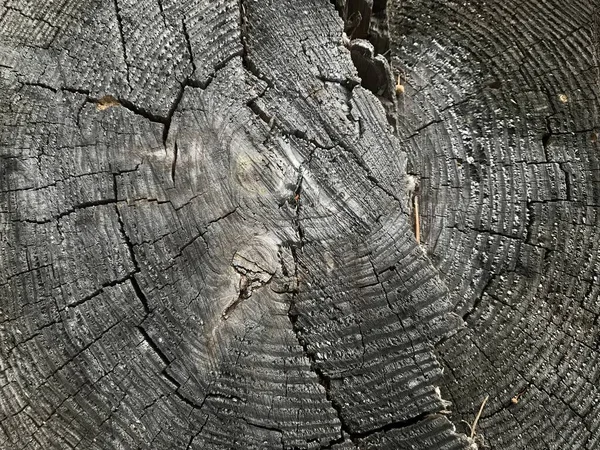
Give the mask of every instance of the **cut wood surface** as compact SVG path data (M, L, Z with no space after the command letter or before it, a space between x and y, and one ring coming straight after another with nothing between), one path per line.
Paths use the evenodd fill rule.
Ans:
M34 2L7 0L0 8L0 449L441 449L592 449L600 447L600 301L598 97L597 4L534 1L475 4L436 0L318 0L80 1Z

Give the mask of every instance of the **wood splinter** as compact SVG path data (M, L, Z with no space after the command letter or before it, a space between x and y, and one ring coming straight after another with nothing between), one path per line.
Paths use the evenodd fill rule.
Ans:
M397 79L397 83L395 88L396 92L398 95L402 94L405 92L405 88L403 84L402 86L400 79L400 75L398 75Z
M489 396L490 395L486 396L482 403L473 423L470 427L470 438L473 439L475 435L477 425L485 405L489 398Z
M521 396L525 393L525 389L524 389L513 397L511 398L511 402L512 404L516 404L519 403Z

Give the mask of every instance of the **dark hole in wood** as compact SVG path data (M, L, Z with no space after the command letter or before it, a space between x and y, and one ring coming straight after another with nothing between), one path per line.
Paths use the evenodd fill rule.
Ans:
M544 149L546 149L548 147L552 134L553 133L547 132L542 136L542 144Z

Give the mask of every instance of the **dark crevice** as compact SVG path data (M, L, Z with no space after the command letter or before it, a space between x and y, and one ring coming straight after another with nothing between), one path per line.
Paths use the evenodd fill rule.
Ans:
M166 18L163 7L162 0L157 0L157 2L160 14L161 14L165 28L168 28L168 26Z
M153 350L156 354L161 360L165 366L169 366L172 362L157 345L147 332L142 326L136 326L137 330L141 333L144 339ZM176 380L172 380L173 384L177 385L179 388L179 384Z
M371 21L371 17L373 13L373 3L363 0L330 0L344 23L344 31L350 39L369 39L369 34Z
M343 21L345 17L345 10L343 7L345 3L345 0L330 0L330 2L338 13L339 16Z
M200 404L183 395L179 390L181 387L181 383L166 371L172 361L166 355L152 338L141 324L136 326L136 328L153 351L158 356L165 366L160 372L162 376L175 386L173 393L176 397L193 409L201 410L207 397L204 398ZM134 289L140 300L144 304L146 311L146 318L149 313L147 309L147 301L138 284L133 275L131 278Z
M37 82L23 82L22 85L37 87L49 90L55 93L56 93L60 90L58 89L46 84Z
M184 250L191 245L198 239L202 238L204 233L200 233L192 238L181 247L177 254L176 254L171 258L174 260L182 256Z
M124 283L132 278L133 273L129 273L125 277L102 284L101 287L92 293L77 301L67 305L67 308L73 308L79 306L88 301L96 297L102 293L105 289L109 287L113 287Z
M132 272L124 277L110 282L103 283L100 288L96 290L92 293L77 301L66 305L67 308L72 308L77 307L96 297L102 293L105 289L109 287L113 287L124 283L132 278Z
M239 17L240 35L241 43L243 51L242 54L242 63L245 68L250 72L254 74L258 73L257 69L249 59L249 56L247 40L248 36L247 31L247 19L245 5L244 0L239 0L239 9L240 19Z
M233 53L228 56L220 62L214 66L213 72L209 75L207 83L200 83L202 89L206 89L206 88L210 83L218 71L225 67L230 61L236 58L242 58L244 53L243 49Z
M398 103L399 94L392 68L389 61L375 50L372 45L362 40L353 40L348 45L352 62L360 78L362 87L373 93L379 101L385 112L388 124L395 130L397 127Z
M365 163L360 155L347 146L344 142L341 141L336 143L342 148L353 158L357 165L363 169L366 175L366 179L368 180L391 198L395 200L400 206L400 210L406 214L408 214L402 199L388 188L382 185L382 183L373 175L371 171Z
M420 132L429 127L436 124L442 123L444 121L441 119L435 119L415 129L411 135L404 139L405 141L411 139L420 134Z
M387 4L387 0L373 0L373 13L376 14L380 14L385 12L386 10Z
M382 55L389 61L391 60L390 53L390 43L388 26L387 7L387 0L374 0L371 5L365 0L348 0L344 1L336 0L330 0L344 23L344 31L350 40L355 39L364 39L369 41L373 46L375 50L375 55Z
M320 385L324 387L326 398L336 412L341 425L341 432L339 438L330 442L329 446L323 448L329 448L333 445L344 442L345 438L344 433L351 434L350 428L343 416L342 411L342 406L333 396L331 392L331 378L326 375L316 364L316 359L314 354L308 349L308 343L302 336L303 331L301 327L298 323L299 314L296 304L297 297L300 291L300 285L299 268L301 264L299 260L299 252L301 252L305 243L304 232L300 223L301 200L302 184L303 176L300 169L294 192L294 198L296 202L296 214L293 221L297 231L299 242L293 244L289 246L294 263L294 269L295 287L290 293L290 305L288 311L288 316L294 333L304 353L309 360L311 369L315 374ZM280 255L280 260L282 267L282 271L288 272Z
M126 231L123 219L118 204L115 204L115 208L119 225L119 230L122 235L130 256L130 259L134 267L134 272L130 276L130 280L135 293L142 305L145 315L144 319L142 321L148 316L151 311L149 305L148 299L143 292L134 274L140 273L141 271L134 249L134 247ZM118 199L117 173L113 173L113 188L115 199Z
M30 19L30 20L44 23L52 28L56 29L61 28L56 25L51 23L44 18L42 17L35 17L27 14L23 11L19 9L9 5L5 3L4 6L6 9L6 11L12 11L16 12L26 18Z
M462 316L463 321L467 322L467 321L472 314L478 309L481 304L485 294L492 284L496 278L500 276L504 272L499 272L501 273L491 275L483 287L479 296L475 300L475 301L469 310L465 313Z
M565 179L566 200L568 201L572 201L572 175L571 171L568 167L568 165L566 168L564 163L559 163L559 168L563 171Z
M212 224L224 219L237 212L237 206L235 208L218 217L207 222L205 226L206 228L204 231L198 234L185 243L183 246L181 246L177 254L174 255L171 259L175 259L181 256L186 248L193 244L196 240L200 239L204 239L204 236L208 230L208 229Z
M43 89L49 90L54 93L62 92L64 91L85 96L86 96L86 101L91 102L97 102L97 99L89 98L90 92L88 90L71 87L60 87L56 88L44 83L38 82L31 82L25 81L27 82L21 82L21 86L28 86L37 87Z
M311 164L315 151L314 149L310 151L308 156L300 165L298 169L298 176L294 187L293 196L290 200L290 203L295 210L295 214L293 220L294 225L296 228L299 241L298 249L301 251L305 243L305 234L301 222L301 213L303 204L302 199L302 194L304 178L304 173L305 167ZM297 253L293 252L294 259L297 263ZM296 277L297 275L297 269L296 271Z
M279 434L283 435L283 430L279 428L262 425L250 421L243 416L239 416L239 418L249 425L249 426L268 431L275 432Z
M554 134L551 125L551 118L556 116L557 112L556 107L551 94L547 86L542 86L541 90L547 98L548 103L552 111L552 114L548 115L545 119L546 132L542 136L542 145L546 162L551 162L548 150L552 137Z
M190 38L185 21L185 17L183 17L182 20L182 28L183 34L185 39L188 52L190 56L190 62L192 66L192 72L191 76L193 77L195 75L196 71L196 67Z
M81 89L70 87L62 87L61 90L65 91L82 95L88 96L90 95L90 91L85 89Z
M85 202L74 206L70 209L56 216L56 219L59 219L63 217L73 213L80 210L92 207L105 205L114 204L117 202L116 198L114 199L104 199L93 201Z
M542 137L542 145L544 152L545 159L548 163L549 162L551 161L548 153L548 147L550 143L552 135L548 121L547 122L547 127L548 131L543 134Z
M126 67L126 73L127 83L131 91L130 74L130 70L128 60L125 37L124 36L122 18L120 13L120 9L118 4L118 0L113 0L118 28L120 36L120 40L122 45L123 56Z
M268 86L272 88L274 86L273 82L265 77L259 70L249 56L248 41L248 32L247 34L248 22L246 12L245 0L239 0L239 16L240 36L242 48L241 59L242 57L242 64L245 69L257 78L266 82Z
M39 220L26 219L18 220L19 222L23 222L39 224L46 224L55 221L57 221L64 217L72 214L78 211L88 208L105 205L115 204L117 203L116 199L103 199L94 201L86 202L73 206L67 210L54 216L49 219Z
M235 55L228 58L216 66L214 71L209 75L205 81L197 81L190 77L188 77L180 84L180 88L170 108L165 117L155 116L158 120L160 122L164 124L162 139L163 139L163 144L166 149L166 144L171 124L172 118L178 107L183 97L186 87L202 89L203 90L207 89L212 82L218 71L222 69ZM193 67L195 72L195 66L192 60ZM191 53L191 44L189 50Z
M204 422L197 433L196 433L191 436L190 435L190 439L186 447L186 450L190 450L192 448L192 444L194 440L195 439L201 434L208 421L210 416L207 416Z
M309 138L306 132L298 129L286 130L282 127L280 127L280 131L281 131L283 135L296 137L297 138L311 144L315 147L325 150L329 150L334 148L334 146L328 146L321 143L317 140L313 138Z
M313 138L309 138L305 131L297 129L287 129L284 124L277 120L266 111L259 106L257 101L260 96L251 100L246 103L248 108L270 127L275 127L284 136L292 136L311 144L317 148L329 150L335 147L333 146L327 146Z
M172 362L164 353L156 343L142 326L139 325L135 327L140 333L144 339L154 352L161 360L165 366L161 372L162 376L175 386L174 395L184 403L191 407L192 409L201 410L207 397L204 398L200 404L190 399L179 392L181 385L174 377L167 372L167 368Z
M531 201L527 201L526 207L528 219L527 218L525 243L532 244L533 222L534 224L535 218L534 205Z
M315 78L325 83L325 82L338 84L343 87L351 91L356 86L360 84L360 80L356 78L337 78L329 76L326 76L319 74L314 76Z
M224 219L237 212L238 208L238 206L235 206L232 210L227 212L221 216L218 217L207 222L206 224L206 228L207 228L211 225L218 222L219 221Z
M166 117L165 117L162 137L163 145L166 150L166 145L171 125L172 118L180 103L183 97L186 88L189 84L189 80L187 80L181 84L179 91L168 112Z
M177 141L175 141L174 144L173 157L171 169L171 178L173 183L175 183L176 168L178 155L178 148Z
M300 245L300 250L304 245L305 241L305 237L304 230L301 223L301 212L302 204L301 197L303 177L302 171L300 168L297 182L294 191L293 195L293 200L295 203L295 211L294 224L297 230L298 237Z
M335 410L340 421L342 433L339 441L335 441L335 443L343 442L345 433L351 436L352 434L349 426L344 418L342 410L342 406L334 397L331 392L331 378L326 375L321 369L316 366L316 362L315 355L309 350L307 341L302 336L303 331L301 327L298 323L299 314L296 308L296 298L298 294L299 285L298 268L299 262L297 253L301 248L290 247L295 264L296 290L291 294L290 307L288 311L288 316L293 330L304 353L309 360L311 365L311 370L316 374L318 382L324 388L327 399Z
M226 307L222 314L222 319L226 320L244 300L248 299L253 295L253 291L270 283L273 275L271 273L268 281L264 282L255 276L253 278L250 272L244 273L243 268L233 266L236 271L240 274L240 279L238 288L239 294L236 300Z
M355 433L351 434L351 439L362 439L377 433L385 433L393 430L405 428L411 426L435 416L440 413L436 411L427 411L416 416L400 421L396 421L374 429L368 431Z
M247 102L248 108L254 113L264 122L270 126L274 124L274 118L270 115L257 104L258 98L254 98Z
M349 44L351 55L351 59L361 80L361 85L366 89L376 95L386 110L389 109L388 105L394 103L396 96L396 90L394 84L394 79L391 68L388 61L380 55L376 54L372 46L361 41L353 41Z
M150 313L149 303L147 298L143 292L136 278L132 275L130 278L131 283L135 293L142 305L146 316ZM135 267L138 271L139 273L139 268Z
M63 91L80 94L86 96L86 102L101 105L109 99L111 99L129 111L154 123L159 123L163 125L162 141L165 149L171 124L172 118L180 103L183 97L186 87L205 89L210 85L216 74L232 58L228 58L226 61L216 67L214 72L210 74L205 82L197 82L189 78L183 81L171 106L165 116L152 113L148 110L137 105L125 98L121 97L116 98L109 95L99 98L94 97L90 95L90 91L86 90L69 87L61 87L57 88L41 83L27 82L21 84L47 89L55 93ZM79 123L79 118L76 122Z
M145 118L150 121L155 123L159 123L163 125L162 142L165 149L167 148L167 141L173 115L177 109L183 97L185 89L188 86L204 88L201 86L193 86L191 80L188 79L181 84L177 94L166 116L162 116L154 114L149 111L134 104L128 100L123 98L118 98L118 100L121 105L135 114Z
M29 274L33 272L38 272L45 268L50 268L54 274L54 268L53 264L44 264L34 267L28 267L27 269L13 273L7 276L4 283L0 283L0 286L6 286L12 279L20 276L25 274ZM4 323L1 320L0 323Z
M143 117L151 122L164 124L166 122L167 118L163 116L156 115L147 110L136 105L130 101L119 96L118 100L121 105L135 114ZM92 101L97 102L97 99L91 99Z

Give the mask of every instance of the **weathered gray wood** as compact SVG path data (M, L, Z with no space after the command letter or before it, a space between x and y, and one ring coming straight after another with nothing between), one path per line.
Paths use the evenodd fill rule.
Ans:
M411 1L388 1L390 57L393 68L405 76L406 93L401 100L397 131L407 153L409 171L419 176L424 245L448 288L455 312L465 318L466 328L442 344L437 352L446 369L442 394L453 402L452 422L471 421L484 396L490 396L478 426L480 437L493 449L592 449L600 447L599 332L600 300L598 230L599 195L598 170L599 86L597 2L493 2L481 7L465 2ZM517 404L510 401L521 393Z
M596 29L586 5L555 6L559 21L550 20L537 1L515 13L505 3L478 8L432 1L266 1L114 2L42 5L10 0L0 7L0 425L0 449L139 449L299 448L466 449L484 441L494 448L594 448L598 443L598 255L596 213L598 202ZM423 246L414 238L414 178L419 179ZM459 421L471 423L484 396L491 395L472 441ZM397 95L393 85L399 72L406 90Z

